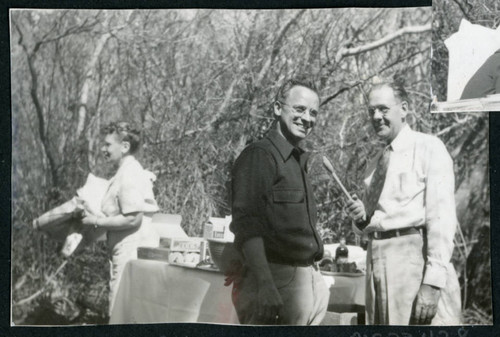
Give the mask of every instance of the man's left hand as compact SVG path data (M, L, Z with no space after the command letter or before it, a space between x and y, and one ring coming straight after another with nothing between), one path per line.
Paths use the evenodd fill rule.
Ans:
M411 319L413 324L422 325L430 325L432 320L436 314L437 310L437 306L440 296L440 288L424 284L422 284L416 297L414 308Z

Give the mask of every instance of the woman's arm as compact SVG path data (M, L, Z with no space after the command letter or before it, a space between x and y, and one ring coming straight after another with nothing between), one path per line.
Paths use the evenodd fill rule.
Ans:
M97 229L98 228L105 229L111 231L117 231L135 228L141 225L143 213L141 212L133 212L125 215L121 214L115 216L105 217L100 217L95 215L89 214L82 218L82 224L88 226L93 226Z

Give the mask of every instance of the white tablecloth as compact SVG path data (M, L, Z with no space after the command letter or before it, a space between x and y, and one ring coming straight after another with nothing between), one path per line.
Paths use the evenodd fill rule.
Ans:
M118 291L115 303L110 319L110 324L155 323L192 322L239 324L231 299L232 286L224 287L224 275L219 272L176 266L163 262L146 260L133 260L126 265ZM364 312L364 275L352 275L333 273L334 283L330 288L330 302L328 310L338 312Z
M224 287L224 276L218 272L175 266L163 262L144 260L134 260L129 262L125 268L118 291L114 307L110 319L110 324L143 323L192 322L205 322L238 324L238 319L231 300L231 287Z

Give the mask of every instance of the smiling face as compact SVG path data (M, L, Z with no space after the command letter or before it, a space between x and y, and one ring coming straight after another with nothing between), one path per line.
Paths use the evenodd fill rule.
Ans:
M394 90L388 86L382 86L371 91L369 95L369 104L368 109L374 129L380 139L389 144L394 140L405 124L404 119L408 111L408 102L399 100L394 94Z
M115 133L110 133L112 134L107 134L104 140L104 144L101 149L105 159L117 165L120 161L129 151L130 146L128 142L122 141L119 136Z
M293 86L288 92L282 102L276 101L274 105L274 112L278 119L278 132L288 140L294 147L310 133L315 123L317 114L319 107L319 96L312 90L302 86Z

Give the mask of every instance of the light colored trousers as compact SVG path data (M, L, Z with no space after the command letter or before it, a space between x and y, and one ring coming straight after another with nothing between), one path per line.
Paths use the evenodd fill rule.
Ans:
M151 224L151 217L144 215L140 230L127 237L121 242L115 245L110 253L109 261L110 267L110 276L109 311L108 309L110 317L113 308L115 299L124 269L126 265L129 261L137 259L137 247L158 247L159 243L159 237Z
M280 325L319 325L323 319L326 313L330 295L329 290L320 272L311 266L307 267L301 267L269 263L269 267L276 286L279 292L284 305L278 314L279 317L275 324ZM257 316L257 306L258 290L256 278L248 269L246 274L241 282L233 285L233 302L241 324L247 324L260 325L265 323L261 322Z
M116 296L123 272L126 265L128 261L137 259L137 252L138 242L126 242L121 245L115 248L112 255L109 260L110 266L110 279L109 286L110 284L109 303L109 315L111 316L112 311L114 304Z
M424 275L425 263L423 252L424 244L422 235L416 234L381 240L371 239L368 247L367 262L366 307L366 323L371 325L375 324L392 325L409 325L414 303ZM436 315L432 321L431 325L461 325L461 301L460 288L456 274L451 262L447 267L448 271L446 287L442 288Z

